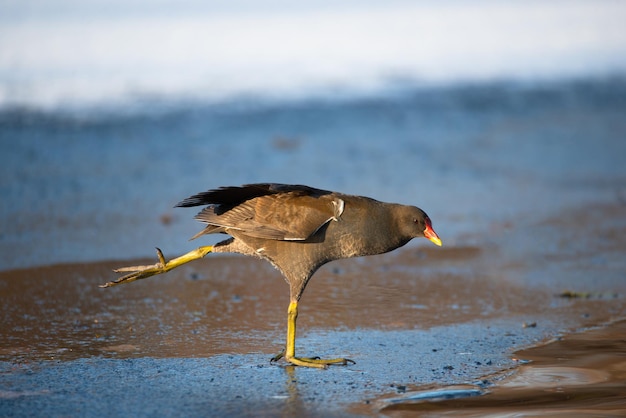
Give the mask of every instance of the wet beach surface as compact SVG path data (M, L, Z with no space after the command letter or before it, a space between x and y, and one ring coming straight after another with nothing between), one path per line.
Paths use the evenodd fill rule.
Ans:
M489 250L469 247L435 249L419 246L387 255L331 263L319 272L303 299L297 348L301 354L353 358L357 365L319 371L269 363L269 358L282 348L287 291L280 275L265 263L242 257L217 256L183 267L165 276L111 289L98 288L121 262L60 265L0 272L3 300L3 346L0 352L3 415L28 416L37 409L57 416L97 416L104 410L113 415L182 415L280 416L411 415L417 412L471 416L496 416L521 409L536 417L543 413L620 414L626 411L624 365L626 349L624 321L574 336L570 333L626 317L625 286L622 280L610 287L589 285L582 294L550 283L525 289L515 283L514 275L522 260L507 259L498 248L507 247L505 242ZM441 390L456 394L457 400L442 400ZM557 338L556 342L534 349L518 351ZM541 234L539 227L522 233ZM599 256L590 248L587 257ZM572 258L560 264L581 262ZM625 217L616 220L624 227ZM624 246L620 241L605 244Z
M48 115L17 111L2 113L2 203L1 263L0 416L28 416L43 410L47 416L180 416L308 416L435 415L496 416L508 413L617 416L624 413L624 321L626 314L626 166L624 82L603 80L528 87L502 85L419 91L400 97L355 102L235 107L225 110L196 107L145 116ZM306 184L422 206L430 215L445 247L438 249L418 241L387 255L335 262L321 268L307 288L300 307L298 354L349 357L357 364L317 371L268 363L284 344L288 288L279 274L266 263L242 257L211 256L158 277L109 289L97 288L114 277L113 267L154 263L150 249L157 244L169 258L208 242L186 242L201 226L191 219L195 211L171 211L171 205L190 194L216 186L268 180Z
M442 387L403 388L401 395L390 395L376 401L378 408L384 415L396 417L407 416L434 416L489 417L509 416L538 417L542 416L583 417L623 416L626 411L626 400L624 396L626 373L626 321L621 321L599 328L561 338L546 345L517 352L517 358L523 365L511 372L490 377L479 384ZM499 380L494 386L492 379Z

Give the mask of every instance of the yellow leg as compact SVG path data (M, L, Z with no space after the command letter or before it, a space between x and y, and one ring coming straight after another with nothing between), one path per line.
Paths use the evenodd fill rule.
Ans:
M213 246L203 246L189 252L181 256L166 262L164 257L160 249L156 248L158 258L159 262L153 265L145 266L138 266L124 267L114 270L116 272L132 272L124 276L100 286L104 288L113 286L124 283L128 283L133 281L147 278L156 275L167 272L179 266L204 257L213 250Z
M284 357L286 361L292 364L305 367L324 368L330 365L335 364L345 365L350 364L356 364L353 360L342 358L329 359L311 358L295 357L295 350L296 329L297 309L297 302L293 301L289 304L288 313L287 342L285 350L271 359L271 362L277 361L281 358Z

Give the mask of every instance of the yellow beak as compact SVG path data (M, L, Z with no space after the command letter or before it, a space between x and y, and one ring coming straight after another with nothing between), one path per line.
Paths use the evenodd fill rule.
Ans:
M438 246L442 246L442 242L440 238L436 236L434 237L427 238L436 245Z

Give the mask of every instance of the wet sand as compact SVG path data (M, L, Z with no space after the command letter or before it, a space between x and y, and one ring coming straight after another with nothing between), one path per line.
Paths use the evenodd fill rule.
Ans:
M545 345L516 352L514 357L521 365L511 371L484 379L480 385L463 385L445 387L409 388L400 396L388 396L375 402L384 415L393 417L414 416L498 417L513 415L519 417L622 417L626 412L626 321L619 321L596 329L562 337Z
M609 261L623 253L625 218L622 206L593 207L598 221L588 226L603 238L580 253L560 248L558 257L521 245L529 235L548 243L556 230L560 240L570 232L589 237L589 231L569 229L586 209L581 207L555 219L538 220L529 225L494 226L491 242L481 246L461 245L438 248L417 244L386 255L335 262L323 267L309 284L301 305L297 350L301 355L343 356L354 359L357 365L318 371L268 363L284 344L288 288L279 274L265 262L238 256L211 256L158 277L109 289L97 287L113 277L113 267L154 262L150 259L58 265L0 272L3 330L0 351L0 415L29 416L36 407L50 416L97 416L105 408L116 415L191 415L264 416L403 415L416 413L457 414L461 408L466 416L500 415L509 410L534 416L546 411L613 414L623 413L626 409L618 393L624 392L624 322L613 322L626 316L626 287L621 270L611 271ZM601 277L580 285L581 266L601 255L606 259ZM536 279L546 260L570 281ZM443 390L461 399L422 403L420 396ZM611 323L609 327L571 336L574 332ZM556 339L557 341L536 349L526 349Z

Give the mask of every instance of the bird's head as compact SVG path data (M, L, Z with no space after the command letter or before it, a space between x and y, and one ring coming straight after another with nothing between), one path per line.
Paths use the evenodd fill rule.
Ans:
M433 229L431 220L425 212L419 208L412 206L403 206L403 212L405 212L401 218L401 228L406 236L413 238L425 237L437 246L442 246L442 241Z

